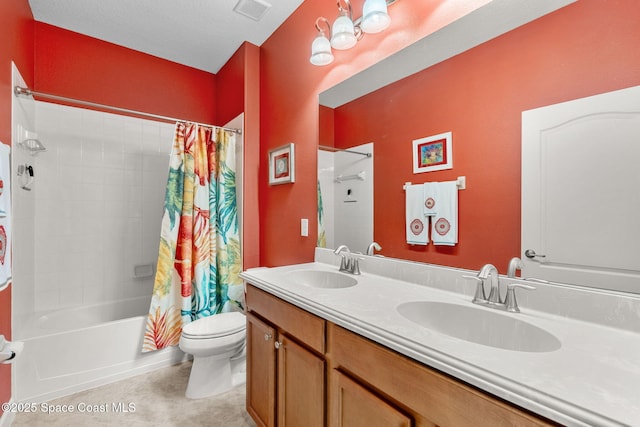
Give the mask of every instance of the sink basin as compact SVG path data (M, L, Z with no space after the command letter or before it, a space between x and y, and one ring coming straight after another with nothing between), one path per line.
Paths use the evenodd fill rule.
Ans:
M463 340L487 346L515 351L528 352L550 352L561 348L561 342L553 335L545 330L517 318L517 314L502 313L489 308L476 307L472 305L466 306L447 303L424 301L418 301L401 304L397 308L399 314L411 321L423 327Z
M320 288L334 289L351 287L358 283L355 278L348 275L336 272L320 270L296 270L288 273L289 278L297 283L308 286Z

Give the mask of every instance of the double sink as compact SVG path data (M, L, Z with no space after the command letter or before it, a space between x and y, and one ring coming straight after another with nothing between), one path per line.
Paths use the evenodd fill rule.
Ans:
M557 337L544 329L520 319L516 313L503 313L490 308L472 305L470 300L468 305L445 302L429 301L413 301L400 304L395 308L399 315L423 328L458 339L486 346L521 352L551 352L561 348L561 342ZM356 276L325 270L302 269L287 272L289 279L301 285L325 289L343 289L358 285Z

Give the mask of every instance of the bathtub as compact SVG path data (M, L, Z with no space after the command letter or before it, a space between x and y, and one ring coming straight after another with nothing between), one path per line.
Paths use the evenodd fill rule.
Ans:
M35 319L29 328L29 338L23 339L24 349L13 364L13 375L15 387L14 399L19 402L41 402L60 397L185 361L187 356L175 346L158 351L142 354L141 349L150 296L96 305L59 310L41 315Z

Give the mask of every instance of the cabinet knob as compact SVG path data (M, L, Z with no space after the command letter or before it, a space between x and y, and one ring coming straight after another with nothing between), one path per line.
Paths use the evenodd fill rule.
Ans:
M280 341L276 341L274 344L274 345L276 349L281 349L279 348L284 347L283 343Z
M265 341L269 341L272 337L272 335L268 333L267 332L264 336Z

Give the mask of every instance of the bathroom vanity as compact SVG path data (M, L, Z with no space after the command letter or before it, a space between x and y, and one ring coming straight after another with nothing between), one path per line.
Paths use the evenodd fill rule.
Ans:
M636 296L539 283L535 291L519 294L521 313L505 313L471 304L475 284L462 277L476 272L375 257L363 257L360 276L338 273L337 260L331 251L317 249L315 263L273 268L252 269L241 274L246 284L247 322L247 410L259 426L291 425L318 426L497 426L586 425L613 426L632 425L640 421L640 360L640 302ZM446 318L448 310L455 316L443 322L423 323L422 309ZM509 335L502 322L517 324L516 333L532 339L531 343ZM467 325L459 330L473 330L473 336L459 336L445 325ZM499 278L503 284L522 280ZM604 315L593 317L594 306ZM481 323L497 330L483 331Z
M494 427L500 425L536 426L553 425L547 421L412 360L269 294L249 284L247 288L248 325L247 334L248 355L247 386L247 410L259 426L291 425L296 426L324 426L328 419L328 425L350 427L394 426L467 425Z

